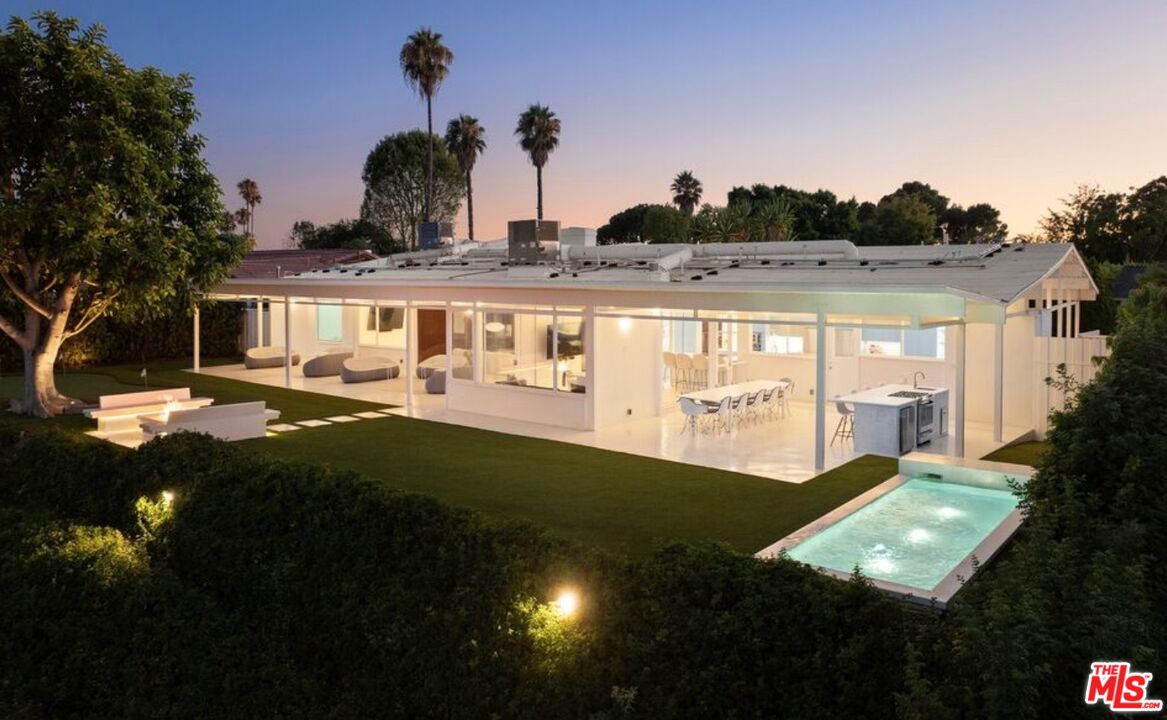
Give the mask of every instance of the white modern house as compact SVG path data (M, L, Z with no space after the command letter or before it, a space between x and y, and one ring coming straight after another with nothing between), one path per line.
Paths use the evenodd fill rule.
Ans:
M1104 353L1103 340L1078 336L1078 305L1098 293L1082 259L1070 244L862 247L838 240L731 244L594 245L581 241L542 244L535 259L504 243L466 244L280 277L230 279L209 293L212 299L247 303L253 343L268 347L268 369L204 368L206 372L401 405L404 414L799 480L844 461L874 442L875 421L856 423L853 438L832 438L843 415L918 385L939 402L937 412L918 410L917 424L928 414L931 436L921 428L920 449L958 455L986 452L1018 437L1044 434L1046 414L1059 400L1044 381L1062 361L1078 376L1089 376L1092 356ZM684 434L676 399L685 392L781 379L791 402L787 417L730 433ZM355 368L395 367L391 373L321 377L305 377L303 367L292 363L293 351L306 361L336 352L352 353ZM916 398L896 398L894 407L915 406ZM687 355L686 370L675 369L676 356Z

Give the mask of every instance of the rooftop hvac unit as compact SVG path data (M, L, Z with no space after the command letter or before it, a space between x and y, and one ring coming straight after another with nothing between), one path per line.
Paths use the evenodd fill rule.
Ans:
M543 257L541 244L547 242L559 242L559 222L544 220L521 220L508 222L508 261L510 265L530 265L537 264Z

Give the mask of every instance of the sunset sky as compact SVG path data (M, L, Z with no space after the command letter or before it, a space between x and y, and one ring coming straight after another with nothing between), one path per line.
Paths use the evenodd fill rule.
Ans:
M564 122L560 148L544 170L546 216L568 225L601 226L612 213L638 202L668 202L668 182L677 171L690 169L705 183L705 200L721 205L732 185L784 184L873 201L908 179L928 182L958 203L991 202L1014 233L1032 231L1045 210L1083 182L1121 191L1167 172L1167 3L1157 0L1134 2L818 3L547 2L191 2L141 1L31 3L8 1L3 13L25 15L47 8L107 26L110 45L132 65L193 74L209 161L226 191L228 208L240 206L233 185L245 175L258 181L264 198L255 222L260 247L280 247L297 218L323 223L357 215L363 189L359 173L368 150L384 135L425 125L425 106L403 83L396 56L407 35L424 24L440 32L456 56L451 74L435 99L435 130L459 113L475 114L487 129L489 147L475 170L476 234L480 240L503 236L507 220L535 216L535 173L512 136L518 113L532 102L548 103ZM458 219L458 236L465 235L465 214Z

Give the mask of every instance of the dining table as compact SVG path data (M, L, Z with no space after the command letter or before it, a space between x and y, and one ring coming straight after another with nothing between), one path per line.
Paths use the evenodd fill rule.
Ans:
M743 382L684 393L680 397L689 399L707 406L716 407L727 397L734 398L744 395L751 395L760 391L768 391L776 387L785 392L789 389L790 383L782 380L752 380ZM728 422L732 429L732 412Z

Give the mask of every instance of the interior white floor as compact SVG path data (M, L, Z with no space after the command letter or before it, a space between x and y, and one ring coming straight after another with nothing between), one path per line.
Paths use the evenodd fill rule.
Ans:
M793 403L788 416L745 425L731 433L683 434L684 419L676 407L668 404L660 416L633 420L593 431L582 431L446 409L443 396L424 394L423 382L415 379L413 408L406 408L406 384L403 378L356 384L343 384L338 377L305 379L297 366L292 373L291 388L400 406L394 413L404 416L574 444L799 483L814 477L814 409L811 403ZM990 424L966 423L965 445L967 457L980 457L1029 433L1029 428L1005 427L1002 443L993 442ZM284 368L246 370L241 364L203 368L203 374L284 387ZM826 470L857 457L850 445L837 442L826 451ZM925 452L951 454L954 437L948 434L918 449ZM828 407L826 421L828 443L839 418L833 407Z

